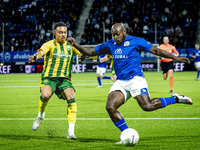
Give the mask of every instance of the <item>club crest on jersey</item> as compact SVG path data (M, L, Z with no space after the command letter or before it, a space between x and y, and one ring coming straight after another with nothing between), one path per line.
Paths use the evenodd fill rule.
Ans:
M49 79L45 79L44 81L43 79L43 83L47 84L49 81Z
M129 46L130 44L129 40L128 42L127 40L124 44L124 46Z
M70 51L71 50L71 46L69 45L66 46L67 51Z

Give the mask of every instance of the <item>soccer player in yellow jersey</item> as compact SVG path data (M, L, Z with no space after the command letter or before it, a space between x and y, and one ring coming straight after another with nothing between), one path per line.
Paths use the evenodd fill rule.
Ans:
M163 73L163 79L166 80L168 76L169 73L169 78L170 92L168 93L173 93L173 84L174 80L173 75L174 67L173 63L173 59L165 58L161 57L161 66ZM180 55L179 54L175 47L173 45L169 44L169 39L166 35L163 39L164 44L162 44L157 48L159 48L168 52L169 52L171 55L173 51L175 55L176 56Z
M113 59L111 55L107 54L107 55L100 59L100 61L101 63L109 60L110 58L111 60L111 78L113 81L114 82L115 82L117 78L114 68Z
M75 90L71 81L72 61L73 55L82 55L76 48L72 46L66 41L67 35L67 29L64 23L59 22L54 25L54 31L55 39L49 41L43 44L34 56L29 57L28 63L32 63L36 60L41 59L44 55L44 69L41 75L40 87L41 95L39 99L39 112L37 117L33 123L32 128L33 130L37 130L39 126L43 120L45 115L45 110L49 100L54 93L61 99L67 100L68 106L67 111L69 127L68 132L67 138L69 139L76 140L76 136L74 134L74 130L76 119L77 108L74 94Z

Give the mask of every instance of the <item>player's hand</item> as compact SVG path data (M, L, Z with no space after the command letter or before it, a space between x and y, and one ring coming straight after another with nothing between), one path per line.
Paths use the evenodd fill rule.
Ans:
M104 62L102 57L100 60L100 63L103 63Z
M93 62L97 62L97 60L95 59L93 59Z
M67 42L71 43L69 44L73 46L76 42L74 38L70 37L68 39L67 37Z
M28 64L29 63L35 62L35 56L29 56Z
M79 61L81 61L85 60L86 56L84 55L79 55Z
M176 60L180 62L184 62L190 64L190 60L188 58L184 57L177 57L177 59Z

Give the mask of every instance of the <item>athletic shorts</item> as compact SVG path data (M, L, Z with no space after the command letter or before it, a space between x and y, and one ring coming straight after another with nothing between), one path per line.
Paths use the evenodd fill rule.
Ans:
M140 76L135 76L135 77L127 81L119 80L116 81L110 89L109 93L114 92L112 91L117 91L117 90L122 92L125 98L125 102L132 96L134 99L137 95L144 94L148 94L149 96L148 87L148 86L145 78Z
M71 88L75 90L75 89L70 79L59 77L52 77L48 78L45 78L41 79L40 83L40 87L41 89L44 85L48 85L51 86L52 90L53 88L53 94L55 91L55 95L56 94L58 98L62 99L66 99L65 95L63 91L68 88Z
M105 72L106 72L106 68L98 67L97 65L97 68L96 73L102 75L100 76L104 76Z
M171 62L161 62L161 66L163 73L164 74L168 72L168 70L173 69L174 71L174 68L173 61Z
M194 64L196 69L199 68L200 68L200 62L195 62Z

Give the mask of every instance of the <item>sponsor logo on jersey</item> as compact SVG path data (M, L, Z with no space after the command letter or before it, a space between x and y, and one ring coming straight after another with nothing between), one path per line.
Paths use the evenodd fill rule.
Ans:
M115 54L122 54L122 50L121 49L117 49L116 51L115 49Z

